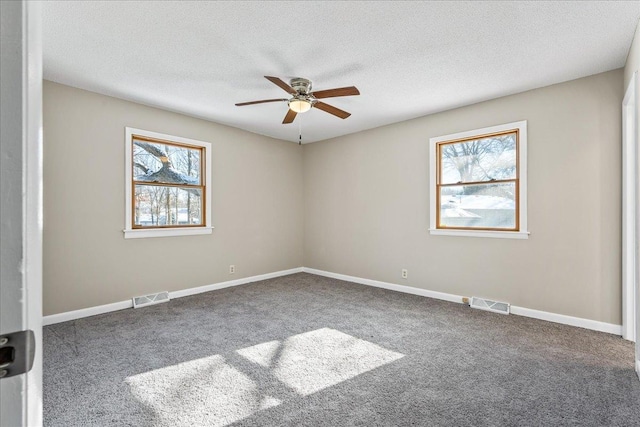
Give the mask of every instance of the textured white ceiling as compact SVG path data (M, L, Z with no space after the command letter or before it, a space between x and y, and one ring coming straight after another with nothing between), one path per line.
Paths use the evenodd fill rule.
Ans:
M300 118L304 142L317 141L622 67L627 55L640 14L640 2L319 2L264 2L44 1L44 74L46 79L101 93L192 115L276 138L297 142ZM286 97L286 93L265 79L265 74L287 79L297 76L312 79L315 90L356 85L362 96L326 99L328 103L352 113L345 121L316 109L298 116L294 124L281 124L287 108L285 102L236 107L237 102Z

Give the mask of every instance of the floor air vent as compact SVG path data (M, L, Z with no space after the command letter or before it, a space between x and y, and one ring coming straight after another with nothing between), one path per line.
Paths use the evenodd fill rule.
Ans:
M167 291L157 293L144 296L134 297L133 300L133 304L134 308L136 308L167 302L170 300L169 295Z
M486 299L476 297L472 297L470 305L473 308L505 314L510 314L510 304L503 302L498 302Z

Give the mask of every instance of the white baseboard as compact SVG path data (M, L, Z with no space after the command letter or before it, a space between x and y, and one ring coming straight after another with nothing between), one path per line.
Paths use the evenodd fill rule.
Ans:
M305 267L291 269L248 277L199 287L169 292L169 297L173 299L250 283L288 275L303 272L390 290L452 302L462 303L462 296L458 295L422 289L409 286L351 276ZM511 314L527 317L618 335L622 335L622 326L593 320L558 314L516 306L511 306ZM42 317L44 326L125 309L133 307L132 300L127 300L109 304L56 314ZM636 370L640 373L640 366Z
M170 299L183 297L197 294L221 289L250 283L293 274L303 272L302 266L297 268L270 273L244 278L193 288L169 292Z
M527 317L584 328L597 331L618 335L622 335L622 326L588 319L580 318L537 310L520 307L511 305L511 314ZM451 302L462 303L462 296L458 295L433 291L402 285L351 276L335 273L304 267L303 271L308 273L366 285L422 296L443 300Z
M170 299L179 298L206 292L250 283L302 272L304 268L297 268L259 275L198 287L169 292ZM47 316L43 316L43 326L45 326L68 321L130 308L134 307L131 299L123 301L56 314Z
M459 303L462 303L462 296L452 294L433 291L402 285L351 276L335 273L304 267L303 272L350 282L401 292L442 300Z
M609 323L554 313L542 311L516 306L511 306L511 310L512 314L558 323L573 326L622 336L622 325L611 324Z
M47 316L43 316L43 326L59 323L86 317L92 316L125 309L132 308L133 304L132 300L127 300L118 302L71 311Z
M640 360L636 360L635 366L636 372L640 380Z

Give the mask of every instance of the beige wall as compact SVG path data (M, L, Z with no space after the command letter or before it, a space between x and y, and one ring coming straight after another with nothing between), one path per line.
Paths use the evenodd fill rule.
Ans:
M633 73L639 69L640 69L640 22L639 22L633 39L624 69L624 88L627 87Z
M618 70L301 147L225 126L49 82L44 85L44 177L45 181L44 284L44 315L110 303L161 290L177 290L297 267L308 267L455 294L493 298L524 307L620 324L620 129L623 71ZM429 235L428 141L430 137L520 120L529 120L529 229L532 234L528 240L484 239ZM125 240L121 232L124 226L124 126L134 127L208 141L213 144L213 235ZM400 269L409 269L409 280L400 279ZM228 264L236 264L237 274L228 275Z
M621 231L621 111L623 71L617 70L597 75L305 146L303 159L305 203L304 244L304 266L313 268L460 295L493 298L524 307L617 324L621 323L620 235ZM530 239L521 240L433 236L429 234L429 138L519 120L528 120L528 216ZM408 268L409 280L400 279L401 268Z
M178 290L302 266L303 221L302 147L229 127L45 81L44 92L44 315L52 314L125 300L135 296L163 290ZM212 184L213 224L215 228L212 235L124 240L124 133L125 125L143 129L211 142L213 159ZM235 264L237 271L233 276L228 274L230 264Z

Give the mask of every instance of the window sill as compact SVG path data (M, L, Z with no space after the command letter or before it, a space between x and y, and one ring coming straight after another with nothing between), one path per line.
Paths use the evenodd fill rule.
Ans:
M528 239L530 233L526 231L513 232L507 231L496 231L474 230L462 230L440 229L429 229L431 235L437 235L447 236L470 237L500 238L511 239Z
M192 228L173 228L151 229L129 229L123 230L125 239L140 238L168 237L181 236L199 235L212 234L213 227L197 227Z

